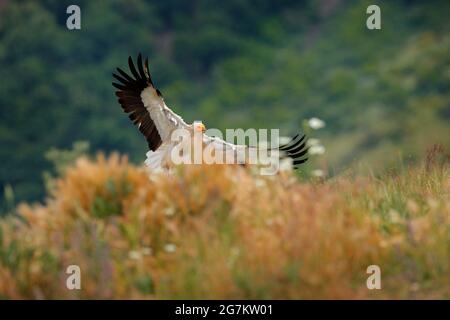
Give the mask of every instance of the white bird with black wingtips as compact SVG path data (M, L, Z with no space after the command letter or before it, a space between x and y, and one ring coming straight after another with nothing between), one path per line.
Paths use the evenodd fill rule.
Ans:
M171 156L171 152L178 142L171 139L172 133L178 129L183 129L194 137L195 133L201 134L203 146L228 155L234 159L247 159L252 150L257 148L229 143L216 137L211 137L205 134L206 128L200 120L189 125L178 115L171 110L165 103L161 93L155 86L151 78L148 66L148 59L143 63L141 53L137 59L137 69L129 56L128 63L131 75L118 68L117 73L112 75L120 82L112 85L117 88L116 95L120 104L129 117L146 139L150 150L147 153L146 165L153 170L169 169L174 165ZM296 135L291 142L276 149L280 157L291 157L294 168L307 161L307 149L305 136Z

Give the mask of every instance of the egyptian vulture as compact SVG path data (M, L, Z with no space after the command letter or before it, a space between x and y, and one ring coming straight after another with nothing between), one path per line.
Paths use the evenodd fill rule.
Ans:
M216 137L208 136L205 132L206 128L200 121L188 124L178 115L171 110L165 103L161 93L153 83L148 66L148 59L143 63L141 53L137 59L137 69L131 57L127 60L131 74L128 74L118 67L117 74L113 73L113 77L120 83L112 83L117 90L116 95L122 108L146 139L150 150L147 153L146 165L153 170L168 169L174 165L171 156L171 152L178 143L170 138L176 129L181 129L189 133L194 137L200 134L202 146L215 153L220 153L238 162L248 163L252 156L257 155L260 148L233 144ZM266 149L270 154L274 154L281 159L289 158L292 167L296 169L301 164L307 161L306 137L298 134L289 143L274 148Z

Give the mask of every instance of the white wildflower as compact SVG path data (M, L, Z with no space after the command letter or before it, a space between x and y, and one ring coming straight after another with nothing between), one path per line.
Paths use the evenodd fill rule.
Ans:
M167 244L164 246L164 250L169 253L172 253L176 251L176 246L173 244L169 244L171 243Z
M309 154L314 155L320 155L325 153L325 147L322 145L312 145L309 150Z
M230 251L230 252L227 263L228 267L231 268L235 263L239 257L240 255L240 249L235 247L233 247Z
M151 255L152 253L152 248L150 247L143 247L141 251L143 255Z
M316 169L311 171L312 176L317 177L323 177L324 175L324 174L323 170L319 169Z
M315 130L320 129L324 127L325 127L325 122L319 118L313 117L308 120L308 124L311 128Z
M320 140L315 138L310 138L311 139L308 139L307 144L308 146L312 146L319 145L320 144Z
M288 158L284 159L281 159L279 163L279 170L282 171L291 171L292 169L292 159Z
M256 179L255 182L255 186L258 188L264 187L266 186L266 182L262 179Z
M390 218L393 224L394 223L399 223L403 220L402 219L399 213L395 210L391 208L388 212Z
M173 216L175 213L175 208L173 207L169 207L165 209L164 212L166 216Z
M142 256L140 252L134 250L129 252L129 258L134 260L138 260L142 258Z

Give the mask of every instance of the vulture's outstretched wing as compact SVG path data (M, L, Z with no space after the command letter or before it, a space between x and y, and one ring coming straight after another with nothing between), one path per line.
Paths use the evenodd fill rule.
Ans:
M280 158L292 158L292 165L294 170L298 168L300 164L305 163L308 159L307 155L308 153L309 147L306 147L307 143L307 139L305 135L300 136L300 134L298 134L293 137L289 143L282 145L277 148L280 152Z
M252 160L252 157L256 157L260 156L259 147L254 147L242 145L236 145L225 141L216 137L211 137L204 134L203 142L206 146L210 146L216 153L218 152L228 159L233 159L235 163L246 163L249 159ZM305 135L296 134L289 143L273 148L267 149L269 155L272 153L277 155L281 159L288 158L292 158L292 165L293 169L297 169L301 163L305 163L308 159L307 155L308 153L308 148L306 145L307 140Z
M129 116L133 123L138 126L139 131L146 137L150 150L155 151L160 145L168 140L172 131L177 128L188 127L184 120L165 105L161 92L154 86L149 71L147 58L143 64L141 54L139 54L137 60L137 70L130 56L128 60L131 76L119 68L117 68L118 74L113 74L114 78L120 82L112 85L117 88L116 95L123 109Z
M248 159L249 153L248 155L249 148L244 145L238 145L227 142L221 139L216 137L212 137L205 134L203 136L203 143L206 148L215 155L219 158L224 160L224 164L227 158L230 163L237 164L244 164Z

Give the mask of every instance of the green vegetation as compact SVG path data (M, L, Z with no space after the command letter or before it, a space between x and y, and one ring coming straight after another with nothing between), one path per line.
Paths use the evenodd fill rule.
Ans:
M209 127L225 128L248 127L281 128L284 135L301 129L304 119L315 116L325 120L327 125L319 134L327 149L326 156L320 165L334 173L352 166L355 160L376 173L388 168L401 159L416 162L433 143L450 144L450 26L448 22L449 1L391 1L382 3L382 31L370 31L365 28L366 8L373 1L268 1L235 0L216 3L209 1L77 1L82 13L82 30L69 32L66 28L66 7L74 1L49 0L45 1L1 1L0 9L0 185L4 191L3 211L12 207L11 202L38 200L44 196L44 172L51 174L52 164L44 157L51 148L66 149L78 140L89 141L91 152L118 150L129 155L133 162L142 163L146 149L145 141L124 115L114 97L111 73L117 66L126 67L126 57L141 52L149 57L154 80L166 98L166 102L189 121L200 119ZM95 206L100 214L105 210L100 203ZM147 286L147 279L143 278L140 286Z

